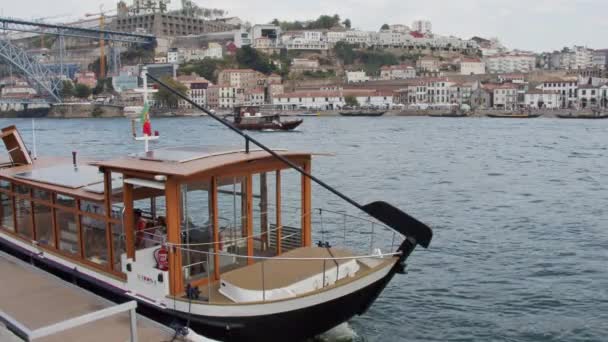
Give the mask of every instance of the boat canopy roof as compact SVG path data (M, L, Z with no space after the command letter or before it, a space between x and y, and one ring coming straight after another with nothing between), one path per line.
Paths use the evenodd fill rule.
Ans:
M241 147L207 146L203 147L173 147L160 149L116 159L94 163L100 167L118 171L129 171L160 175L187 177L201 173L222 168L258 160L268 160L277 161L270 154L260 149L250 149L248 153ZM309 158L312 153L302 152L291 152L284 149L273 149L273 151L287 158Z

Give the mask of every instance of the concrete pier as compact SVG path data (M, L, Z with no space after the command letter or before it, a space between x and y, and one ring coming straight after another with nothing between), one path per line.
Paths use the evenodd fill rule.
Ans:
M0 310L7 314L29 329L33 330L116 305L87 291L10 256L0 252L0 274L2 274L0 282ZM129 314L125 312L50 336L35 341L54 342L79 341L97 342L116 341L122 342L130 340L130 321ZM137 322L138 341L158 342L171 340L173 336L172 330L146 318L138 315ZM13 339L10 333L0 326L0 341Z

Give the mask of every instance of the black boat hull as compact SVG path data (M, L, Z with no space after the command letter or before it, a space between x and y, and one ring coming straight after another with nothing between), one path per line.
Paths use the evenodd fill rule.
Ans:
M341 116L350 117L377 117L381 116L385 114L385 112L364 113L355 113L341 112L339 113Z
M313 337L325 332L357 315L363 314L375 301L399 269L399 263L395 264L386 275L374 282L358 290L319 304L295 310L272 314L246 317L213 317L197 315L189 315L183 312L175 311L170 308L164 309L128 295L122 290L60 264L34 254L0 238L0 250L16 257L105 298L117 303L122 303L134 300L138 301L138 312L147 317L168 326L185 326L189 320L191 329L197 333L213 339L224 341L298 341Z
M522 119L533 118L537 118L541 116L541 114L520 115L516 114L510 115L508 114L488 114L485 116L492 118L507 118Z
M236 127L242 130L258 130L256 131L264 130L268 130L287 131L292 130L298 127L304 121L301 119L295 119L297 120L286 121L278 123L273 122L261 123L252 123L248 124L242 123L235 123Z
M608 115L557 115L558 118L563 119L608 119Z

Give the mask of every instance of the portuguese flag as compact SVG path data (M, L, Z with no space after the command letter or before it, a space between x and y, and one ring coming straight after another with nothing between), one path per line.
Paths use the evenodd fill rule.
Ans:
M145 101L144 106L141 115L142 128L144 136L145 135L152 136L152 132L150 120L149 109L149 104Z

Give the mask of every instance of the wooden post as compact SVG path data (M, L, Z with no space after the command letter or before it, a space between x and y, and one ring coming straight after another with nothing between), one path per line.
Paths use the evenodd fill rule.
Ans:
M51 205L52 225L54 233L54 247L59 250L60 249L59 242L59 235L60 233L56 215L56 210L55 206L56 202L56 195L55 193L51 193L51 199L52 207Z
M246 180L246 208L247 212L246 216L247 248L247 255L250 257L246 260L249 265L254 263L254 261L251 257L253 256L254 247L253 233L253 178L251 174L248 174Z
M276 249L277 255L281 255L282 243L282 229L281 206L281 171L277 169L276 174L276 215Z
M213 239L214 243L214 275L216 280L219 280L220 276L219 251L220 242L219 239L219 221L218 204L217 177L211 177L211 200L209 204L210 208L212 208Z
M165 189L166 203L166 213L167 235L167 239L169 243L178 245L182 243L180 232L180 208L181 204L180 197L180 189L179 184L173 177L169 177L166 183ZM170 290L171 295L176 296L183 291L182 260L181 249L178 247L170 249L169 258Z
M30 207L31 211L30 215L31 225L31 240L33 241L37 241L37 237L35 219L35 204L33 200L34 196L33 195L33 189L31 186L29 191L30 199Z
M85 254L84 238L83 240L84 235L82 227L82 220L81 216L78 212L80 209L80 199L76 197L76 206L77 212L74 214L76 215L77 233L80 248L80 254L79 254L82 259L86 259Z
M135 249L134 226L133 192L133 185L125 183L123 183L123 192L124 214L124 218L123 227L125 235L126 244L126 248L127 258L135 259Z
M261 214L260 219L261 227L260 231L261 231L262 250L266 251L268 244L268 197L267 180L267 176L266 172L260 173L260 208Z
M311 181L307 176L301 175L302 199L302 246L307 247L311 245ZM305 172L310 174L311 170L311 164L309 160L302 165Z
M112 233L112 225L110 222L112 212L111 209L111 197L112 193L111 176L111 172L106 170L104 173L104 199L106 218L106 232L107 248L108 248L107 252L109 268L110 270L114 270L114 257Z

